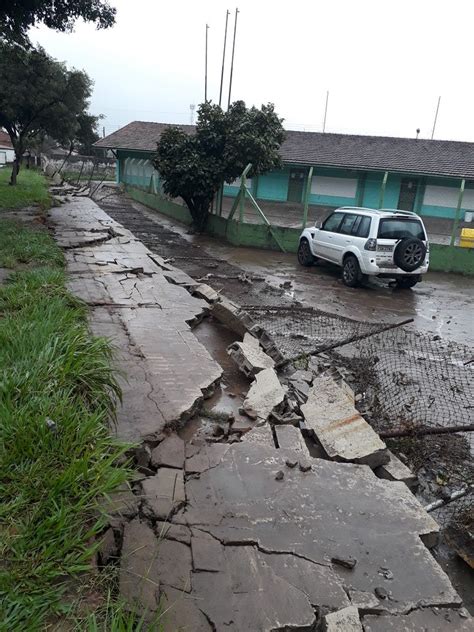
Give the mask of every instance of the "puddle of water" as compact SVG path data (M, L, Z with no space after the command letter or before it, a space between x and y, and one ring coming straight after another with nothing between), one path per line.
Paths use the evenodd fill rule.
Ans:
M236 420L244 420L248 422L248 418L238 413L244 398L249 389L251 381L240 371L235 363L227 353L227 347L240 338L231 330L211 317L204 320L192 330L198 340L207 350L212 357L223 369L223 374L220 385L216 389L213 395L204 402L203 408L211 413L214 417L220 414L224 416L233 415ZM212 436L213 427L219 422L215 417L211 419L198 414L187 422L179 433L182 439L189 442L197 435L202 436Z

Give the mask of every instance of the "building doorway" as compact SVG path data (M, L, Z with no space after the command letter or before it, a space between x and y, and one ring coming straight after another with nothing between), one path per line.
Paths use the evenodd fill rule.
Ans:
M306 172L307 171L303 169L293 168L290 171L288 190L287 200L291 202L296 202L301 203L303 194Z
M401 183L398 204L397 208L401 210L412 211L414 210L415 203L418 187L418 180L411 178L402 178Z

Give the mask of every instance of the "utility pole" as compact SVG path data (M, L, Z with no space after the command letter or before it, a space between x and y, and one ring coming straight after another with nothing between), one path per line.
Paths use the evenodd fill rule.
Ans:
M208 34L209 26L210 25L206 24L205 45L205 102L207 102L207 79L208 59Z
M434 137L435 129L436 127L439 109L440 104L441 96L439 96L436 111L434 121L431 138L432 140Z
M231 64L230 77L229 86L228 105L228 109L230 106L233 75L234 56L235 50L236 33L237 25L237 20L239 11L236 7L235 14L234 29L233 42L232 53Z
M326 124L327 113L328 107L329 91L327 91L326 98L325 108L323 126L323 133L325 132Z
M219 106L221 106L222 98L223 83L224 73L225 58L226 48L226 43L228 23L228 20L230 13L229 9L226 12L225 30L224 41L222 61L221 78L220 86L219 101Z

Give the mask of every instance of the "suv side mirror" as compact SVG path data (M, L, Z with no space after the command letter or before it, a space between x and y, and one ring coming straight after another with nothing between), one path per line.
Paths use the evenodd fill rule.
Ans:
M321 229L322 225L322 221L321 220L317 220L315 223L315 228L317 229Z

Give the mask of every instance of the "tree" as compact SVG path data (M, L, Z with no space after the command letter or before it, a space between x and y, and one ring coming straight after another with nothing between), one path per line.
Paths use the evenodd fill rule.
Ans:
M81 120L90 116L87 114L88 100L91 94L92 82L85 72L67 69L65 65L53 59L41 48L36 49L32 48L25 49L0 41L0 127L4 127L9 135L15 151L15 158L12 171L11 184L16 184L16 177L19 171L22 157L30 145L41 136L47 135L60 143L70 143L72 138L76 138L81 126Z
M110 6L107 1L98 0L0 0L0 37L8 41L24 44L28 42L27 33L28 29L40 23L44 24L48 27L61 32L68 32L72 30L77 19L81 18L85 21L95 23L98 28L107 28L113 25L115 21L116 9Z
M212 200L224 182L231 182L241 175L248 163L252 163L251 177L272 169L281 167L279 148L285 137L282 121L275 112L273 104L263 105L261 109L253 107L247 110L244 101L235 101L226 113L217 105L207 102L199 106L198 119L194 134L187 134L179 127L171 126L162 133L153 162L155 168L159 171L165 193L173 197L182 197L192 216L194 227L199 231L204 230Z

